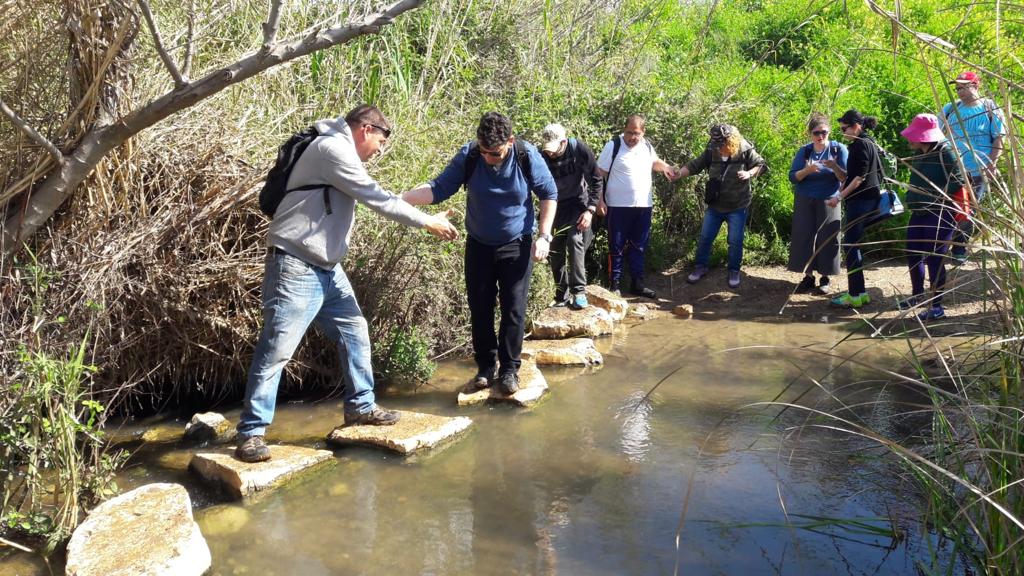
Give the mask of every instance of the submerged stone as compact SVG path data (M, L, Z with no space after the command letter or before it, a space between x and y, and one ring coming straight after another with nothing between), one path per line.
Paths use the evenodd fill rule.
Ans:
M75 531L68 545L66 571L67 576L197 576L206 572L211 564L210 550L193 518L190 499L184 487L177 484L149 484L116 497L98 506Z
M369 425L351 426L341 426L333 430L327 437L328 443L336 446L359 445L384 448L405 455L426 449L430 449L464 434L472 426L472 421L465 417L447 417L399 410L402 418L392 426L373 426Z
M597 306L589 306L582 310L573 310L566 307L551 307L544 310L533 319L532 325L531 338L542 339L561 339L570 337L587 336L592 337L611 333L614 327L614 323L610 314L602 308Z
M574 365L581 364L585 365L600 364L604 361L601 354L596 348L593 340L589 338L574 338L562 340L528 340L523 342L522 356L524 360L531 360L539 365Z
M251 515L248 509L236 504L211 506L200 512L198 521L203 533L208 536L223 536L238 533L250 520Z
M604 309L609 313L613 321L617 322L622 320L626 315L630 307L628 301L611 291L597 285L588 285L585 289L588 300L591 305Z
M677 316L681 318L689 318L693 317L694 313L694 309L692 305L688 304L681 304L673 308L672 313Z
M270 445L271 460L257 463L246 463L234 458L234 448L225 448L218 451L196 453L188 467L209 483L220 486L237 499L250 498L280 486L297 475L324 464L335 462L330 451L283 445Z
M182 435L180 424L162 423L153 426L145 430L141 435L141 441L148 443L169 443L181 441Z
M548 385L542 373L533 362L523 361L519 372L520 382L518 391L511 395L506 395L499 392L495 386L469 394L460 391L458 398L458 405L463 406L479 404L485 402L496 402L509 403L524 407L532 405L538 401L548 390Z
M197 443L223 443L232 441L236 434L236 430L224 416L216 412L196 413L186 426L183 439L188 442Z

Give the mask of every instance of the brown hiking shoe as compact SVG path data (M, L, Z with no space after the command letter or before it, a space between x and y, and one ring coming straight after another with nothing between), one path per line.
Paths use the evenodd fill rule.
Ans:
M271 454L263 436L258 435L245 438L237 447L235 453L236 458L247 463L253 463L267 461L271 459Z
M401 416L397 411L387 410L375 405L374 405L370 411L365 413L346 413L344 419L344 426L364 425L381 426L392 425L398 422Z

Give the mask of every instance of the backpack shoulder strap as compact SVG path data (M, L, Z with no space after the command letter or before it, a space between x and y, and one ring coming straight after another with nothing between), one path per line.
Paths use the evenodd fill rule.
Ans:
M614 166L615 159L619 153L621 146L621 139L618 135L612 140L613 144L613 148L612 155L608 170L606 178L610 178L611 173Z
M803 148L803 158L805 163L810 159L813 147L813 144L806 144Z
M517 138L514 143L514 150L516 155L516 159L528 182L532 176L531 169L530 155L523 140Z
M470 146L464 165L464 174L463 185L468 189L468 183L470 178L475 171L477 165L480 157L479 145L475 140Z

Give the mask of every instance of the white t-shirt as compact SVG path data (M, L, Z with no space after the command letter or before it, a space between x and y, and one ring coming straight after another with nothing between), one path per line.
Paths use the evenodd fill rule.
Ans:
M652 172L654 163L658 157L652 146L644 139L633 148L628 147L620 134L621 143L619 152L614 161L614 167L610 170L614 144L614 140L606 143L596 163L600 169L610 172L608 181L605 188L605 203L612 207L652 207L653 203L652 187L653 183Z

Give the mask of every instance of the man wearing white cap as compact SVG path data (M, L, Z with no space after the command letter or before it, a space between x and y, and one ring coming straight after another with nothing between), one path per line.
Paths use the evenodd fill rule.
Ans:
M557 123L551 123L542 130L540 148L558 189L558 199L553 228L555 232L550 251L551 266L557 287L556 305L566 304L571 308L579 310L587 307L585 254L593 238L591 222L604 186L603 178L598 174L596 160L593 152L585 143L575 138L568 138L564 127Z
M980 79L974 71L964 71L949 83L955 85L958 101L944 105L940 118L945 132L951 136L957 148L967 173L976 200L980 201L988 193L988 180L996 174L996 163L1003 150L1003 141L1006 131L1001 109L990 99L980 97ZM973 231L970 220L966 220L964 227L954 238L952 256L958 262L963 262L966 257L966 245Z

